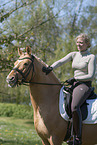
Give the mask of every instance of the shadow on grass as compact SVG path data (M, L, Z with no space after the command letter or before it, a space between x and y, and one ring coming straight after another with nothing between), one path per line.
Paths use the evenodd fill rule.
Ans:
M33 145L37 144L38 145L42 145L41 141L31 141L23 142L22 140L22 142L14 140L4 140L0 139L0 144L1 144L5 145L3 144L7 145L9 144L10 145Z
M28 121L24 123L31 125L34 125L34 121L32 120L33 121Z

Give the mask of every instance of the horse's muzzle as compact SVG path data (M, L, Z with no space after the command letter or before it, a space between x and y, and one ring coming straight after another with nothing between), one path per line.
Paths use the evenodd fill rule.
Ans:
M16 77L12 76L12 77L7 76L6 80L8 84L9 87L15 87L17 85L17 81Z

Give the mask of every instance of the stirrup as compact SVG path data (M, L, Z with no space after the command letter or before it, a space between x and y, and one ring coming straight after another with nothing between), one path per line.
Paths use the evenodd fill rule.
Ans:
M70 136L69 140L66 142L68 145L73 145L73 136L74 135Z
M81 139L77 137L74 139L74 145L81 145L82 143Z
M81 145L82 143L81 139L77 138L79 137L74 137L72 141L71 139L67 141L67 144L70 145Z

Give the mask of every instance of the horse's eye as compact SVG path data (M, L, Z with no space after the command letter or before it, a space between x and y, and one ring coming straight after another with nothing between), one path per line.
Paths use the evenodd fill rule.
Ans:
M29 65L27 64L29 63L24 63L25 66Z

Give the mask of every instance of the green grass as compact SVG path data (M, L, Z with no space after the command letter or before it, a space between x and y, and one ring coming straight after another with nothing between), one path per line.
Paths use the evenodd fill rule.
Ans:
M5 103L0 103L0 116L5 117L12 117L19 118L24 119L22 118L27 119L32 119L33 117L33 111L32 106L24 105L17 104Z
M0 145L42 145L41 140L39 137L36 132L33 124L33 120L31 119L18 119L10 117L0 117ZM66 145L64 142L63 145Z
M37 135L35 129L33 125L33 121L31 120L19 119L4 117L0 117L0 145L26 145L41 145L41 141L39 137Z

